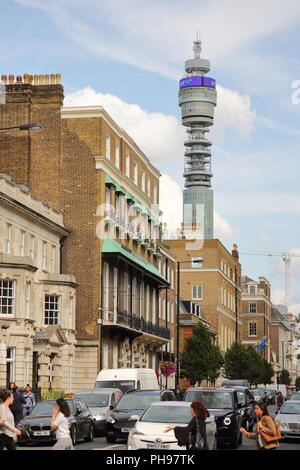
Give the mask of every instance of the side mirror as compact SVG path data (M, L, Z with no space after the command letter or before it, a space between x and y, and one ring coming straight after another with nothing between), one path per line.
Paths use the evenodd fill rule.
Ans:
M81 412L80 411L77 407L74 414L76 416L80 415Z
M114 409L114 405L110 405L109 408L109 410L113 410Z
M277 415L279 410L276 410L275 413Z
M131 417L130 415L130 420L135 421L136 421L140 418L139 417L138 415L132 415Z
M243 406L243 404L242 403L238 403L237 405L237 409L241 409Z

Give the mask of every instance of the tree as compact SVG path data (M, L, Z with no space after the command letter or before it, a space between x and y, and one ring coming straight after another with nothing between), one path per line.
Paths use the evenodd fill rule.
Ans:
M290 385L291 381L290 375L288 370L284 369L280 372L279 377L279 384L281 384Z
M246 350L240 342L234 342L231 347L227 350L225 354L224 359L223 373L225 377L231 380L237 379L241 379L245 378L245 372L248 368L248 359Z
M274 375L275 374L272 366L269 362L264 359L262 361L262 370L261 377L259 383L263 383L264 385L272 383L271 382L271 380Z
M297 377L295 383L295 385L296 389L300 389L300 377Z
M223 359L218 347L212 344L210 335L207 327L201 323L198 323L193 330L193 336L187 340L187 350L182 355L181 369L182 375L187 377L190 381L194 383L197 381L201 382L206 379L207 380L215 381L219 374L223 363Z

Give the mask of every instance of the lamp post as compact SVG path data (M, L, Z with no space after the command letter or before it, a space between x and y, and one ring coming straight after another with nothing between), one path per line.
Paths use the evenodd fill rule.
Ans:
M2 131L14 129L18 129L22 131L24 131L28 130L32 132L38 132L41 130L42 126L38 123L33 123L31 124L27 124L16 126L4 127L0 128L0 131Z
M200 263L203 261L199 259L200 260L197 260L177 261L177 307L176 326L177 330L176 347L176 385L175 383L176 393L177 397L179 398L180 391L179 386L179 372L180 374L179 365L179 340L180 318L180 268L181 264L189 263L193 262L194 263Z

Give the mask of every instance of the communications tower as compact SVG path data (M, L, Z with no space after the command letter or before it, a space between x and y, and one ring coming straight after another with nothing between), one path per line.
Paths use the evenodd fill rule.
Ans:
M214 239L213 220L213 191L211 187L212 172L211 167L211 148L212 142L205 137L214 122L214 109L217 103L216 82L213 78L206 76L210 69L210 61L201 58L201 41L197 39L193 45L194 58L186 61L185 66L186 76L180 80L179 97L179 104L181 108L182 124L187 127L187 139L184 144L186 148L184 174L186 188L183 192L183 217L184 229L201 229L204 239Z

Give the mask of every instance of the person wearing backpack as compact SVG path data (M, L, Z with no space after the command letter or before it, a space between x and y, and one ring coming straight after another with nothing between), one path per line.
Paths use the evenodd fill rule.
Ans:
M282 437L278 426L270 415L266 406L261 404L255 404L255 412L257 416L258 420L255 431L254 433L250 432L243 428L240 428L240 432L248 438L251 439L256 440L257 449L262 450L274 450L280 446L278 440Z
M206 425L205 421L209 414L204 405L201 401L196 400L191 403L191 410L190 410L192 418L190 422L187 427L171 426L167 427L164 432L168 432L173 430L179 446L186 446L187 450L208 450L208 447L206 431Z

